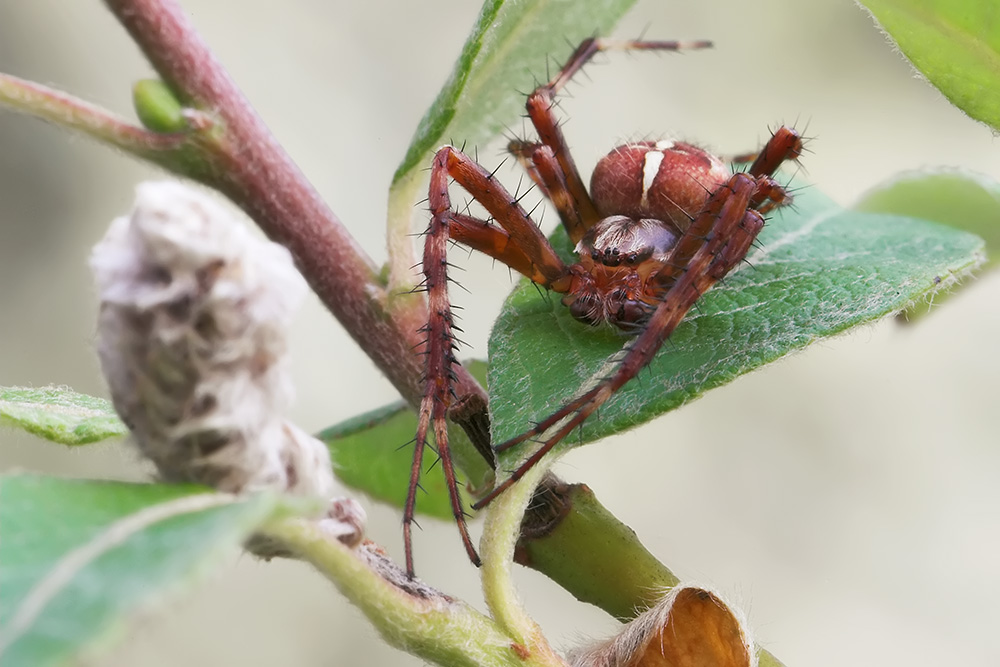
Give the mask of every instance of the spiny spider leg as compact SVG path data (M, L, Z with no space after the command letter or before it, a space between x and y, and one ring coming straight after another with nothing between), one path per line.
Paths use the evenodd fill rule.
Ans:
M552 147L534 142L511 141L507 149L518 158L518 160L538 187L541 193L552 202L566 230L583 229L584 224L579 210L570 191L565 175L556 157Z
M801 155L803 147L803 141L799 133L783 126L778 129L755 157L753 162L748 171L752 176L769 175L774 173L783 162L797 160Z
M526 108L530 119L535 128L541 143L550 147L562 173L562 178L573 204L565 209L557 207L561 216L570 210L574 215L570 218L562 217L573 243L578 243L586 231L602 219L581 178L553 109L553 99L572 77L598 52L612 50L653 50L674 51L712 47L710 41L695 41L691 42L667 41L610 40L598 38L583 40L562 68L549 82L539 87L528 97ZM524 165L524 155L530 145L523 142L512 142L510 149ZM536 175L542 178L543 190L551 191L550 184L541 173L535 172L529 167L529 173L538 182Z
M694 238L702 238L701 245L686 264L682 273L653 313L641 334L631 344L625 357L612 375L541 422L534 428L496 447L498 452L542 434L559 424L559 429L553 434L503 482L475 504L475 508L483 507L518 480L559 442L578 426L651 361L664 342L680 323L692 305L709 289L741 260L764 223L763 217L756 211L748 207L758 187L758 180L745 173L738 173L712 195L687 232ZM759 178L771 181L767 176Z
M537 270L528 255L516 244L505 230L484 220L465 214L453 213L449 220L448 233L451 240L492 257L536 282L546 282L545 276Z
M796 132L785 127L780 127L772 136L755 158L748 171L753 176L772 175L784 161L795 161L801 156L803 145L802 137ZM763 214L767 213L789 202L790 196L784 187L772 182L771 187L759 187L750 205Z
M728 156L724 161L734 164L752 163L747 172L753 175L772 174L780 164L786 161L797 161L803 151L803 141L799 133L781 126L772 136L771 140L758 152L753 152ZM781 202L775 201L776 205L780 206Z
M448 488L453 513L470 560L478 566L480 561L468 532L454 471L447 430L447 415L454 397L452 389L455 343L453 318L447 290L447 245L450 238L468 245L498 259L538 283L556 291L565 291L568 287L568 269L514 197L485 169L453 147L445 146L434 157L430 177L429 201L432 218L426 234L423 267L428 298L429 321L425 328L427 337L424 352L426 357L425 390L420 407L413 460L403 518L406 565L408 575L413 577L412 527L423 454L429 430L433 430ZM451 177L492 215L500 227L453 210L448 190Z
M431 317L425 329L427 336L424 353L426 357L425 391L421 402L408 490L403 517L403 531L407 574L412 579L414 575L411 532L424 450L429 428L433 427L438 452L448 487L452 509L464 545L470 559L478 566L480 562L466 525L464 512L458 492L448 439L446 418L447 410L453 396L451 386L453 375L451 367L455 361L454 352L453 319L447 293L447 262L445 255L448 237L446 232L447 216L435 215L430 224L425 245L423 267L428 295L428 306ZM446 175L442 182L447 187Z

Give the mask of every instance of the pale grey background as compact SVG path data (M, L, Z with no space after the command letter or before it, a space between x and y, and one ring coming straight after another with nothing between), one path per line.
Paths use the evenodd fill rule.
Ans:
M886 322L827 341L751 375L639 430L572 454L559 467L563 477L586 482L680 576L714 586L745 607L757 636L789 666L1000 664L997 553L1000 547L996 391L1000 368L1000 277L981 278L919 327L908 329ZM714 39L716 50L682 57L611 56L572 89L567 134L584 171L621 138L674 134L728 153L752 149L776 122L796 122L816 138L804 163L817 186L843 204L899 170L929 165L963 165L1000 178L1000 151L990 131L962 116L893 53L865 15L846 0L643 1L620 26L617 35ZM184 5L281 141L376 261L384 259L382 232L388 182L422 113L444 80L479 9L474 1L368 2L186 0ZM65 384L89 393L104 394L92 348L95 302L85 257L112 218L129 208L134 184L158 172L34 121L0 112L0 384ZM412 665L420 662L381 644L362 616L305 566L237 558L203 590L173 601L129 631L126 645L95 665ZM130 82L151 72L99 1L0 0L0 70L47 82L128 114ZM394 399L394 391L313 299L297 318L294 341L298 423L313 430ZM69 451L5 430L0 463L60 474L141 479L145 473L132 452L116 444ZM516 572L528 608L560 648L612 632L617 624L532 572ZM453 526L427 521L416 543L421 574L432 584L481 606L476 571L466 563ZM462 259L467 354L483 356L489 325L510 285L507 273L478 258ZM399 513L369 504L372 537L400 557ZM479 147L485 162L495 164L500 147Z

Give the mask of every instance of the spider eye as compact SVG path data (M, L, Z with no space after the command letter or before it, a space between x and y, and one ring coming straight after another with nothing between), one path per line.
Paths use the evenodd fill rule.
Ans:
M607 248L604 252L601 262L606 266L613 267L620 265L621 261L621 257L618 252L617 248Z

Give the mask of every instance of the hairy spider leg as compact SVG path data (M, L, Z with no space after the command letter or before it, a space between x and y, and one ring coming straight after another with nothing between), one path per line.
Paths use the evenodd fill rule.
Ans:
M803 149L803 141L798 132L783 126L776 131L755 158L747 172L755 177L772 175L784 161L795 161L800 157ZM763 214L767 213L789 202L791 198L785 187L772 183L771 187L760 186L751 202L751 206Z
M426 234L423 261L424 285L428 293L428 323L425 328L425 391L420 405L413 460L403 518L404 543L407 573L413 577L412 528L423 455L429 431L433 431L447 484L453 513L469 559L477 566L480 561L468 532L451 456L447 428L447 417L454 397L452 389L455 345L454 324L447 288L448 277L447 244L450 239L460 242L495 258L543 286L559 291L568 289L568 269L514 197L487 171L463 153L449 145L438 150L432 164L429 191L429 201L432 217ZM500 227L453 210L448 190L451 177L489 212Z
M747 174L739 173L714 193L686 233L702 239L700 246L687 263L680 276L657 307L644 329L633 342L615 372L525 433L497 446L496 450L501 451L544 433L558 425L558 430L553 434L505 480L475 504L476 509L485 506L519 479L536 464L559 442L569 434L651 361L664 342L679 324L696 300L739 262L763 225L763 216L748 207L757 187L757 180ZM729 244L734 244L734 251L728 251Z
M735 164L752 163L747 171L753 175L772 174L783 161L797 161L803 150L803 140L798 132L783 126L772 134L771 140L758 152L751 152L724 157L723 161ZM775 202L775 205L780 206L782 202Z
M526 110L539 138L539 142L512 141L508 148L519 160L544 193L551 198L574 244L579 242L587 230L602 219L577 169L555 113L553 99L577 72L598 52L613 50L645 50L678 51L712 47L710 41L651 41L590 38L581 43L558 73L548 82L535 89L527 99ZM536 162L536 156L545 161L553 157L558 169ZM554 199L556 193L570 201L562 205ZM551 148L551 154L538 152L540 146ZM551 172L557 175L549 179Z
M775 131L772 136L756 156L748 171L752 176L772 175L780 166L783 162L797 160L801 155L803 148L803 141L798 131L782 126Z
M580 210L570 190L565 175L552 147L535 142L525 142L517 140L508 144L508 150L517 157L520 163L545 197L550 200L557 212L564 227L567 231L584 228Z

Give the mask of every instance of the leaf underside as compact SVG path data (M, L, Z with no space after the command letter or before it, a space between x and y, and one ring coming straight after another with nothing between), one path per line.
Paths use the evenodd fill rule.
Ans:
M128 434L128 430L118 417L111 403L107 400L77 393L64 387L29 388L19 387L0 387L0 424L16 427L48 440L69 445L82 445L114 437L121 437Z
M144 485L97 481L68 480L22 475L0 478L0 664L41 666L79 662L107 644L108 635L121 635L126 622L164 602L234 550L257 527L276 511L275 497L264 496L236 499L189 485Z
M973 118L987 124L996 131L1000 131L1000 19L995 0L860 0L916 68L956 106Z
M798 193L793 209L784 209L769 220L746 264L701 298L640 378L628 383L559 448L565 449L614 434L649 420L743 374L819 339L890 314L950 284L977 266L983 259L983 241L978 237L923 220L842 209L812 187ZM491 334L489 380L494 443L516 436L569 401L610 371L628 339L609 328L590 328L574 320L555 294L544 294L526 281L509 296ZM501 454L500 469L512 469L536 444L526 443ZM561 230L553 243L565 258L573 260Z

